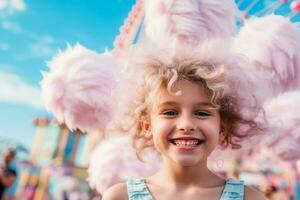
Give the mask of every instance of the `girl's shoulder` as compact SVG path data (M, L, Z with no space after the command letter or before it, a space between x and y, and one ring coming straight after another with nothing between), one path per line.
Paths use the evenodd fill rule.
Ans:
M244 185L244 181L240 180L227 179L226 182L226 184L222 194L221 200L230 199L236 199L253 200L251 199L260 200L266 200L266 199L261 192L260 192L253 187Z
M257 200L267 200L266 197L264 197L262 193L257 190L253 187L249 186L245 186L245 200L250 200L254 199Z
M125 183L121 183L114 185L105 191L104 196L103 194L102 200L128 200L127 188L127 184Z

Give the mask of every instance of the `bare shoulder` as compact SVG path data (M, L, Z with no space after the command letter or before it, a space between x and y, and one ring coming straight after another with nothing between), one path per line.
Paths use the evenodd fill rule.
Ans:
M259 200L267 200L262 193L253 187L249 186L245 186L245 200L254 200L252 199Z
M104 196L103 194L102 200L128 200L127 189L126 183L120 183L115 185L114 185L105 191Z

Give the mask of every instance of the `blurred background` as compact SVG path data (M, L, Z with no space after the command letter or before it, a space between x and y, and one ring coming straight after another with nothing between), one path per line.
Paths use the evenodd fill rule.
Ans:
M89 0L85 1L79 0L0 0L0 152L1 168L0 173L6 189L3 199L21 199L28 200L57 199L67 200L100 198L99 194L90 188L86 180L88 163L91 151L103 137L100 129L87 133L71 132L63 125L57 123L50 113L46 111L41 100L39 83L42 79L41 71L47 71L46 61L51 59L60 49L66 49L68 43L73 45L78 42L84 46L98 52L102 52L106 49L112 49L114 38L119 34L119 30L135 2L134 0ZM241 158L237 155L226 163L217 163L216 169L229 176L241 178L249 184L254 185L264 192L270 199L300 199L299 175L296 170L300 168L299 163L285 163L261 149L256 149L248 153L248 158ZM300 21L300 2L290 0L235 0L241 12L236 22L239 26L246 18L274 13L285 16L298 25Z

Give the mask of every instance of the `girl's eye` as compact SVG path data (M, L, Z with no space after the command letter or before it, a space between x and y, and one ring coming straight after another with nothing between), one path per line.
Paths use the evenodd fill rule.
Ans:
M174 116L178 114L178 112L177 111L169 110L171 111L167 111L163 112L163 115L170 116Z
M204 111L197 111L196 110L195 115L202 117L206 117L212 115L208 112Z

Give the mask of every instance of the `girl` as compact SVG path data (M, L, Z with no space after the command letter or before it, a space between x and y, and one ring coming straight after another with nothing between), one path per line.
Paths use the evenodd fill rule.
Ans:
M138 83L139 105L135 110L137 115L136 128L133 139L138 155L144 148L153 146L158 151L162 158L162 165L159 171L152 176L144 179L129 180L125 183L121 183L111 187L104 193L103 200L120 200L124 199L135 200L199 199L212 200L219 199L223 200L232 199L265 199L260 193L250 187L245 187L242 181L225 180L219 177L209 170L207 166L207 158L218 145L225 147L230 146L234 148L239 146L238 141L248 133L250 129L243 129L244 133L236 132L240 124L247 125L254 129L260 129L254 121L247 119L232 106L239 98L226 92L230 81L227 73L228 69L224 70L224 64L202 62L196 59L188 58L174 59L169 62L153 59L145 64L142 75L143 81Z
M269 16L248 21L243 18L244 26L233 40L234 51L248 58L250 65L236 73L238 63L234 62L229 65L223 62L216 62L221 55L216 50L227 51L231 48L232 36L237 32L235 24L235 14L240 15L234 8L234 0L145 0L144 10L141 1L136 4L116 39L114 51L106 53L99 54L78 46L60 54L48 64L52 72L45 75L42 86L46 104L49 110L53 111L59 121L65 123L72 129L78 128L85 131L97 128L105 128L106 133L112 133L109 129L110 122L117 119L110 120L110 111L117 107L117 114L122 122L119 133L124 134L133 131L136 150L140 154L144 148L153 146L161 154L163 165L158 173L146 179L129 180L127 184L116 185L106 192L104 199L197 199L202 198L209 199L264 199L258 193L239 182L221 179L208 170L206 163L207 158L216 146L238 148L243 137L260 131L259 125L254 122L262 104L271 99L276 99L275 103L266 110L266 118L271 122L266 139L253 144L259 144L267 148L271 147L274 153L286 160L298 159L300 157L298 145L299 137L294 129L299 123L298 101L300 94L298 90L300 82L299 73L299 31L286 19L276 16ZM169 53L174 54L176 59L161 58L144 64L141 68L129 69L135 72L130 78L134 82L120 93L115 91L115 71L122 71L126 66L128 58L138 59L140 55L131 55L131 51L144 52L147 48L137 49L142 44L151 45L156 52L161 48L171 48L158 53L163 56ZM116 107L119 102L124 102L131 92L138 94L138 98L129 103L135 103L135 110L130 106ZM204 44L213 40L220 40L230 44L226 46L217 42L217 48L206 48ZM193 51L201 46L205 50L192 58L175 56L185 54L194 55ZM137 30L141 30L137 44L130 45ZM285 107L287 111L274 114L274 105L278 108ZM284 95L277 97L281 93L295 91L295 94L286 94L294 98L288 98ZM203 54L212 56L213 63L202 58ZM125 116L121 115L120 107L129 109ZM111 91L118 95L116 99L111 98ZM138 29L144 11L143 25ZM247 80L255 80L251 85L247 84ZM127 93L125 99L120 99L123 93ZM112 180L119 176L112 173ZM287 106L291 101L295 106ZM121 85L128 81L120 81ZM131 118L135 114L133 124ZM141 90L135 90L136 85ZM182 47L190 44L188 48Z

